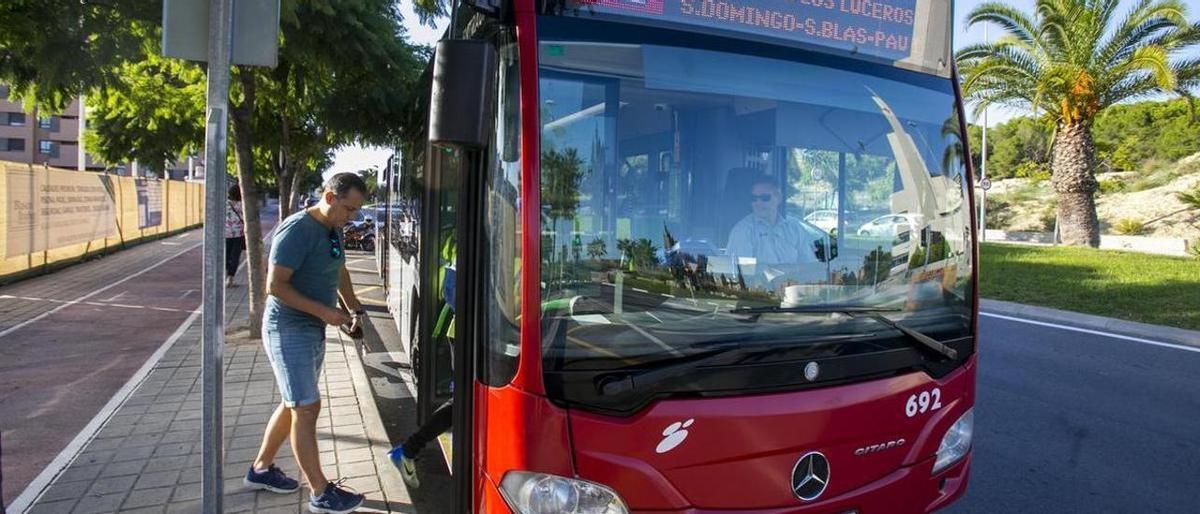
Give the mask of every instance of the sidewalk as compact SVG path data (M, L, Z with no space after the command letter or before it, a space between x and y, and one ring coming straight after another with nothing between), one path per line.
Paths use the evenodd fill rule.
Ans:
M65 469L52 480L28 512L42 513L165 512L200 512L201 436L200 316L185 322L186 327L148 374ZM360 512L414 512L399 476L383 454L389 449L354 342L332 328L327 331L327 352L322 378L323 410L318 423L319 446L325 471L330 478L347 478L346 484L368 497ZM282 495L245 489L240 482L256 452L270 414L280 400L269 363L260 343L245 337L247 287L241 274L238 287L228 289L226 311L228 328L224 390L225 458L224 512L306 513L308 491ZM289 476L299 479L300 474L286 442L276 462Z

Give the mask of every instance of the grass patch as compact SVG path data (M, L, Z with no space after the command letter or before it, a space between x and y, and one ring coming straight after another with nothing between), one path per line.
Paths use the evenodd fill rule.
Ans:
M983 244L981 248L981 294L986 298L1010 301L1148 323L1200 330L1200 260L1117 251L1076 248Z

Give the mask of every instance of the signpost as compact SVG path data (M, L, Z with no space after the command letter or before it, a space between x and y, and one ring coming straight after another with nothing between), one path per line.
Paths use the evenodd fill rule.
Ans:
M266 66L275 66L278 44L279 0L179 0L164 0L163 21L163 56L208 62L205 157L205 209L203 261L202 400L202 511L206 514L221 514L223 499L223 401L224 289L223 275L228 109L230 64Z

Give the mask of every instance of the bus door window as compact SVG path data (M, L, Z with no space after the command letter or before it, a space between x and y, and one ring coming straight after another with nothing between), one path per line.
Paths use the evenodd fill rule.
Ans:
M493 386L501 386L511 381L516 372L519 353L519 312L520 229L519 200L521 183L519 93L519 76L517 46L511 30L501 30L497 40L498 60L494 140L491 146L492 154L485 184L484 231L487 276L485 280L487 295L484 310L487 326L486 355L481 375L483 383Z

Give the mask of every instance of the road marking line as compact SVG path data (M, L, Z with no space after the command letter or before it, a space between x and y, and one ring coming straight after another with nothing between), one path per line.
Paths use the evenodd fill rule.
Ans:
M111 417L127 400L146 378L157 363L200 315L200 311L194 311L149 358L143 365L122 387L61 452L42 470L9 507L9 512L23 514L37 501L52 482L68 467Z
M122 291L122 292L115 295L107 299L101 300L99 301L104 302L113 302L117 300L119 298L125 295L128 291Z
M1011 321L1072 331L1131 341L1156 346L1176 349L1191 352L1200 353L1200 347L1196 347L1174 343L1170 343L1113 333L1047 322L1019 318L1003 315L984 312L980 311L980 315L990 317Z
M351 267L347 266L346 269L350 271L360 272L367 273L376 273L376 269L370 269Z
M173 246L178 246L183 244L184 243L175 242L165 241L161 243L162 245Z
M370 286L363 288L355 290L355 294L358 295L377 289L378 289L382 286L374 285L376 286Z
M154 264L124 278L101 288L95 290L74 300L66 302L56 308L0 332L0 338L53 314L69 306L83 301L152 270L196 248L202 246L202 243L196 243Z
M191 310L172 308L156 307L136 305L110 303L90 301L71 301L45 298L25 297L17 297L9 295L0 295L0 299L17 299L29 301L44 302L54 303L68 305L84 305L100 307L112 307L138 309L150 309L168 312L192 312Z

